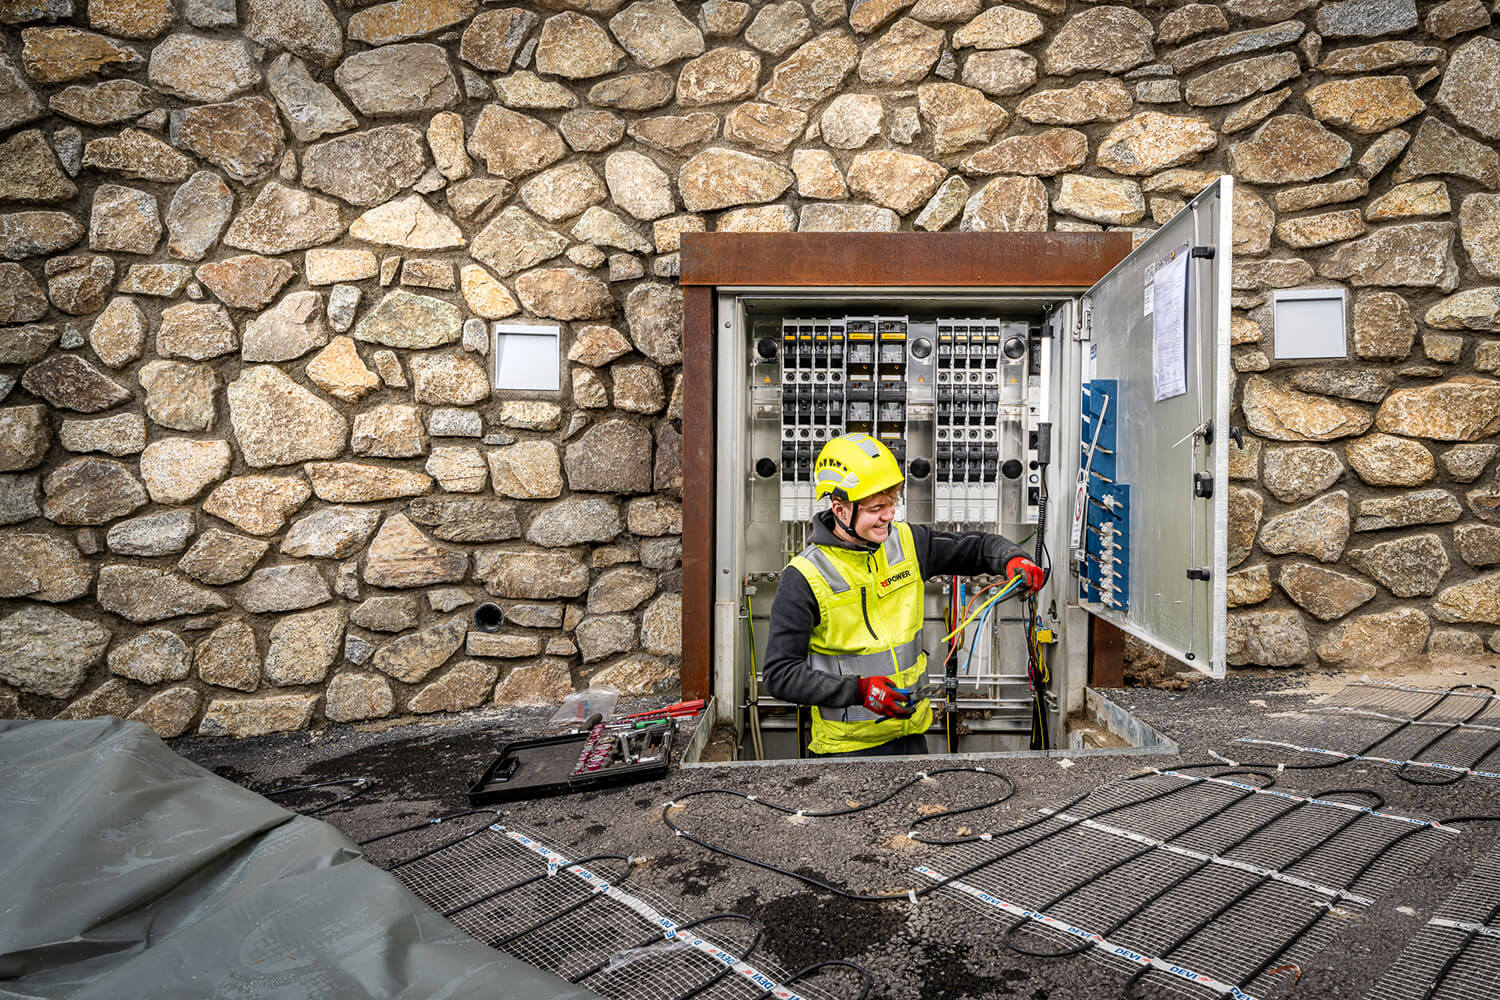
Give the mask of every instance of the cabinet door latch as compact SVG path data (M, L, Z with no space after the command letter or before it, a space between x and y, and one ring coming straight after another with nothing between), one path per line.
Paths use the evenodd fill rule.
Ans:
M1197 473L1193 474L1193 493L1196 498L1212 498L1214 490L1214 480L1212 474Z
M1186 572L1187 578L1192 581L1209 581L1211 578L1211 570L1207 568L1189 568Z

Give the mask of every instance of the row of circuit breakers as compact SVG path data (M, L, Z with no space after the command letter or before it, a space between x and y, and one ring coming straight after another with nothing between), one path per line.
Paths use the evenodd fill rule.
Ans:
M814 511L813 463L824 442L846 432L865 432L886 443L912 482L931 483L934 522L994 524L1008 505L1010 520L1034 520L1040 479L1026 461L1028 374L1040 370L1040 352L1024 321L992 319L949 319L912 323L904 316L783 319L780 345L768 337L756 342L757 362L770 368L780 361L781 403L781 451L779 467L767 457L755 463L759 476L781 475L782 521L806 521ZM1002 493L1013 493L1014 504L1002 505Z

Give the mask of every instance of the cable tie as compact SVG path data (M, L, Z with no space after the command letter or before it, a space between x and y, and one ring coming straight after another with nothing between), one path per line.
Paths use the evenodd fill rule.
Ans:
M916 778L920 780L925 780L929 777L928 773L924 771L921 771L916 773Z
M684 836L683 830L674 830L675 836L680 837Z
M664 803L664 808L674 808L678 807L679 803L674 800L669 800Z
M793 814L797 817L803 817L805 814L805 810L799 809Z
M979 839L982 841L991 841L993 838L993 834L989 832L986 832L979 835Z
M910 901L914 905L918 903L918 900L915 891L912 889L908 889L907 894Z
M1280 762L1277 766L1277 773L1279 774L1284 773L1285 769L1285 762Z
M746 800L750 802L755 802L759 798L755 795L751 794L746 796Z

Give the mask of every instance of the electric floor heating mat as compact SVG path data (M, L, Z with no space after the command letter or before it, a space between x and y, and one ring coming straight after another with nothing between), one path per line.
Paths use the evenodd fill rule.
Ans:
M1238 738L1228 749L1228 755L1245 764L1282 764L1297 770L1329 769L1350 760L1373 762L1394 768L1402 779L1421 784L1448 784L1467 779L1500 780L1500 697L1487 685L1464 684L1448 688L1427 688L1363 681L1351 684L1326 701L1308 705L1292 715L1277 720L1276 732Z
M1388 810L1370 791L1342 790L1314 795L1239 769L1218 772L1164 770L1108 784L1030 824L949 850L917 871L931 881L953 878L941 891L1006 924L1005 942L1015 950L1037 956L1083 954L1116 967L1130 980L1128 996L1257 997L1278 992L1278 978L1324 946L1350 915L1371 904L1443 845L1457 831Z
M1366 996L1365 1000L1491 1000L1500 994L1500 854L1493 853L1484 857L1436 910L1426 924Z
M675 918L657 895L630 881L640 862L624 856L565 857L530 833L496 822L494 813L481 812L367 842L372 857L427 903L473 937L608 998L740 1000L805 997L809 1000L860 1000L868 992L868 974L848 962L829 962L790 972L755 952L764 931L756 921L738 914L717 914L692 920Z

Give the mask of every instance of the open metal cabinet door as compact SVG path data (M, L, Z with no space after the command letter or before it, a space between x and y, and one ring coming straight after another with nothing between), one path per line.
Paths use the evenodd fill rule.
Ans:
M1082 299L1074 337L1077 397L1075 436L1063 453L1078 456L1068 497L1071 586L1079 606L1217 679L1225 675L1225 654L1230 376L1229 346L1233 180L1225 175L1209 186L1090 289Z

